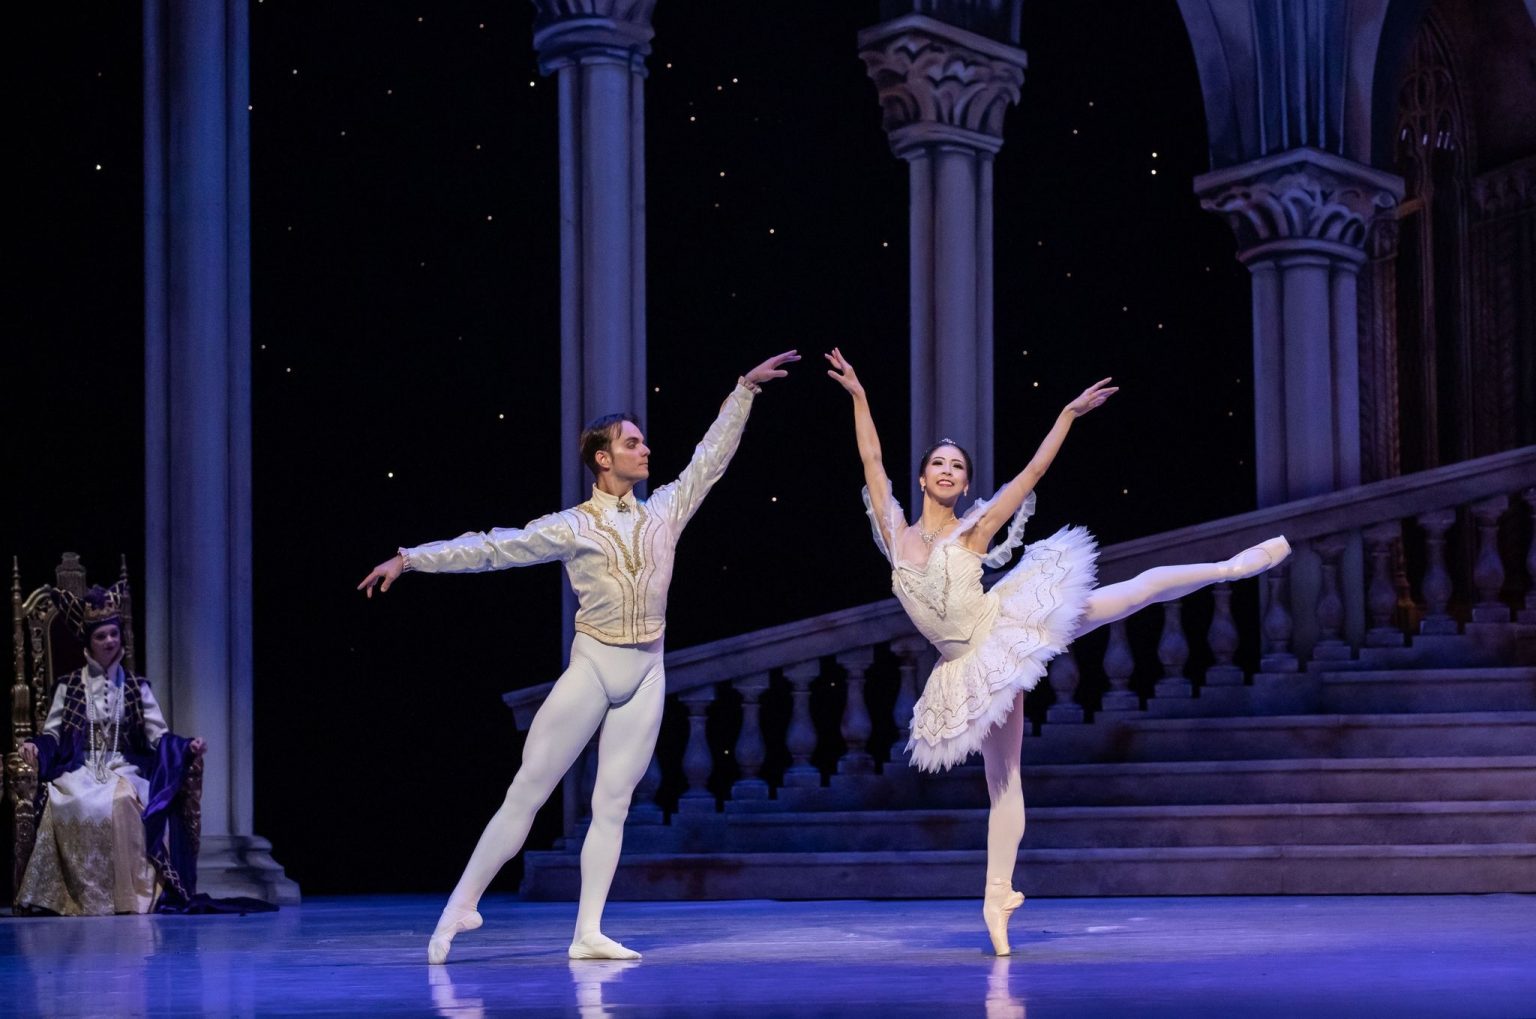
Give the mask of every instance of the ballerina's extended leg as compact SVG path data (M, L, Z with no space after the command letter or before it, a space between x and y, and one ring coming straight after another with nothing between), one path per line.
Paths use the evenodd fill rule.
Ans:
M1290 555L1291 548L1282 535L1245 550L1223 562L1177 565L1150 569L1129 580L1095 589L1089 596L1084 614L1074 637L1078 637L1103 625L1125 618L1154 603L1176 600L1212 584L1239 580L1254 576L1278 564Z

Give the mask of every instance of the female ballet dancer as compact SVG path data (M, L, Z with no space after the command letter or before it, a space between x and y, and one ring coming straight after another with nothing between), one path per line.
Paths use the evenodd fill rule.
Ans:
M520 529L497 529L404 549L372 570L357 587L371 597L375 586L386 593L405 571L441 573L478 572L560 560L579 602L569 666L556 682L531 722L520 766L500 808L487 825L427 945L429 964L445 963L455 935L481 927L478 901L496 874L521 848L535 815L594 734L601 728L590 824L580 855L581 885L575 932L567 954L573 959L640 959L640 954L600 933L602 913L620 855L624 825L633 792L653 756L664 704L663 641L665 608L677 539L735 453L755 396L765 383L788 375L783 365L800 360L795 350L768 359L741 377L679 477L640 501L632 489L649 476L649 449L633 416L613 413L589 423L581 437L582 460L595 477L591 499L569 509L539 518Z
M1045 675L1047 663L1079 636L1157 602L1178 599L1204 586L1253 576L1281 562L1291 551L1285 537L1275 537L1224 562L1157 567L1124 582L1096 588L1096 542L1085 529L1071 526L1026 547L1019 563L987 592L981 586L983 566L1001 566L1011 558L1035 505L1033 490L1057 454L1074 420L1103 404L1118 388L1100 380L1067 405L1025 469L988 500L977 501L962 517L955 514L956 503L968 491L971 457L951 439L941 439L919 461L922 512L909 526L889 482L865 391L849 361L834 347L828 372L853 398L855 432L866 480L864 499L878 547L891 563L893 591L918 630L934 644L941 657L914 709L908 752L917 768L932 771L945 769L981 750L990 798L983 918L997 955L1010 954L1006 924L1025 897L1012 889L1012 877L1025 825L1020 769L1025 695ZM1004 541L988 552L989 541L1012 518Z

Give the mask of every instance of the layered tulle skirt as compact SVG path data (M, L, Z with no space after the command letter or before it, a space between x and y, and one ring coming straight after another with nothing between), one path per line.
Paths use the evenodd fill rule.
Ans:
M1049 661L1064 650L1075 636L1096 580L1096 540L1081 527L1066 527L1047 538L1027 546L1016 565L988 592L997 609L991 622L972 635L968 650L935 666L915 707L908 750L912 763L925 772L948 769L979 749L986 736L1007 719L1019 692L1031 690L1046 673Z

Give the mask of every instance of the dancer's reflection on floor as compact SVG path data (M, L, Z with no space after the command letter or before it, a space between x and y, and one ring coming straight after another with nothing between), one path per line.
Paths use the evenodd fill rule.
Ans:
M997 957L993 961L987 980L987 988L984 1005L986 1019L1026 1019L1026 1008L1023 1000L1010 992L1009 982L1012 957Z
M461 998L457 995L450 972L450 968L442 966L427 966L430 993L435 1014L446 1019L484 1019L486 1012L484 1000L478 997Z
M636 960L570 960L569 967L574 986L577 1009L581 1019L610 1019L611 1014L604 1005L602 985L616 980L625 971L641 964Z

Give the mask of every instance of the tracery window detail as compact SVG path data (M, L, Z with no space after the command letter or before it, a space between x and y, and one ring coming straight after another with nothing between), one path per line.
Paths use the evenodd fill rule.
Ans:
M1463 412L1473 404L1472 345L1467 313L1470 262L1467 225L1470 143L1452 52L1433 15L1422 22L1399 89L1395 147L1396 171L1405 179L1406 191L1398 212L1397 302L1399 405L1401 469L1408 473L1475 456L1472 423Z

